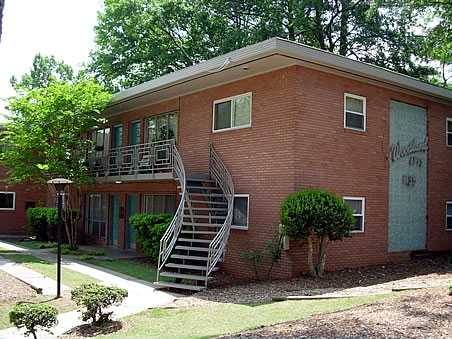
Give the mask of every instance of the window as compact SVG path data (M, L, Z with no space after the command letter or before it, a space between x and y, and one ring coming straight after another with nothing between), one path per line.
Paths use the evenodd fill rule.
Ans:
M176 195L163 195L147 194L143 194L143 212L148 213L167 213L173 215L176 209Z
M446 138L447 146L452 146L452 118L447 118L446 121Z
M251 93L245 94L229 98L214 101L214 106L213 129L214 132L231 129L250 127L251 125L251 117L252 97Z
M235 194L234 197L234 205L232 225L233 228L248 229L249 206L249 195L245 194Z
M366 131L366 98L359 96L345 93L344 96L344 127L347 128L362 131Z
M146 124L146 136L145 134L146 143L177 139L177 112L171 112L158 115L154 117L148 118Z
M364 232L364 227L365 205L365 198L360 198L362 197L357 198L353 197L344 197L344 201L351 207L353 211L353 215L355 218L356 222L354 230L351 232Z
M452 230L452 201L448 201L447 203L446 201L446 230Z
M106 129L101 129L93 132L92 137L92 141L96 152L96 156L100 157L104 151L108 151L110 140L110 129L108 128L104 128Z
M136 145L140 144L141 130L141 125L140 121L133 121L130 126L129 139L129 145Z
M92 193L87 195L88 205L87 203L86 220L86 233L92 235L99 237L105 237L106 224L108 207L107 206L107 199L105 195L97 193Z
M113 137L112 144L112 148L114 148L121 147L123 143L123 125L117 125L113 127L113 132L112 139Z
M15 210L15 192L0 192L0 210Z

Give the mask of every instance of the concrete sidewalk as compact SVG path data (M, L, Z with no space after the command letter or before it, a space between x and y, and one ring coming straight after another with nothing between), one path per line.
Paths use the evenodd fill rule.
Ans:
M152 284L118 273L91 265L65 257L62 266L84 274L99 280L102 284L124 288L128 290L128 296L120 306L113 307L114 315L115 319L138 313L150 308L160 307L172 302L175 298L174 295L160 291L154 288ZM54 338L83 323L80 319L80 313L75 311L62 314L58 317L59 323L56 327L52 329L53 335L46 332L40 332L38 338ZM18 246L7 244L12 247L11 249L17 248L28 254L53 262L56 259L54 254L40 250L25 250ZM19 331L13 327L5 330L0 330L0 339L24 338L23 331ZM0 241L0 247L4 247L6 243ZM55 281L51 280L53 285L55 286Z

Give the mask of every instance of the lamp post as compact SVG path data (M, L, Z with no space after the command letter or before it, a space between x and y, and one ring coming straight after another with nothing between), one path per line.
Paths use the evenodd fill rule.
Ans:
M53 186L57 194L57 206L58 214L57 237L57 298L61 298L61 244L62 240L61 237L62 219L62 215L63 195L67 187L73 182L69 180L62 178L55 178L47 182L49 186Z

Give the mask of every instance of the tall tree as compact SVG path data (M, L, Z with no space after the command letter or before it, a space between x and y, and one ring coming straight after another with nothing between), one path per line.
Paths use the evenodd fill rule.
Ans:
M105 0L105 10L99 14L96 30L96 48L92 53L91 69L99 79L113 89L129 87L192 64L271 37L278 36L395 70L407 74L423 77L433 73L433 69L415 63L416 48L420 38L411 32L412 14L402 3L360 0L137 0Z
M19 88L30 89L47 87L51 82L56 80L65 81L74 81L74 72L71 66L66 64L62 61L56 60L54 56L45 56L38 53L34 57L30 72L22 75L19 81L14 75L10 80L11 85L17 89Z
M8 169L8 177L11 182L31 182L44 184L51 178L62 177L72 180L74 184L63 215L67 236L71 245L77 246L77 231L79 227L82 198L81 192L82 186L91 183L86 162L86 155L91 148L91 141L82 137L91 129L105 122L102 112L110 99L110 94L104 90L102 86L93 80L78 76L74 81L63 81L68 73L72 79L72 71L49 59L37 58L44 63L39 62L38 67L34 67L31 73L23 76L21 81L16 83L16 96L9 98L8 107L11 113L1 137L1 143L7 146L0 155L0 163ZM52 75L57 72L59 79Z

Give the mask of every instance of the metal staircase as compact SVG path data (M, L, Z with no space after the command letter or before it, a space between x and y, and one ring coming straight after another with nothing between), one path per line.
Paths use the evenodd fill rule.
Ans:
M234 188L231 175L212 146L210 146L209 179L186 179L182 161L177 151L174 152L175 161L180 162L180 176L176 174L179 180L181 193L181 200L172 222L161 241L157 279L156 286L164 288L172 288L199 291L206 288L210 275L217 270L225 255L228 240L232 221Z

